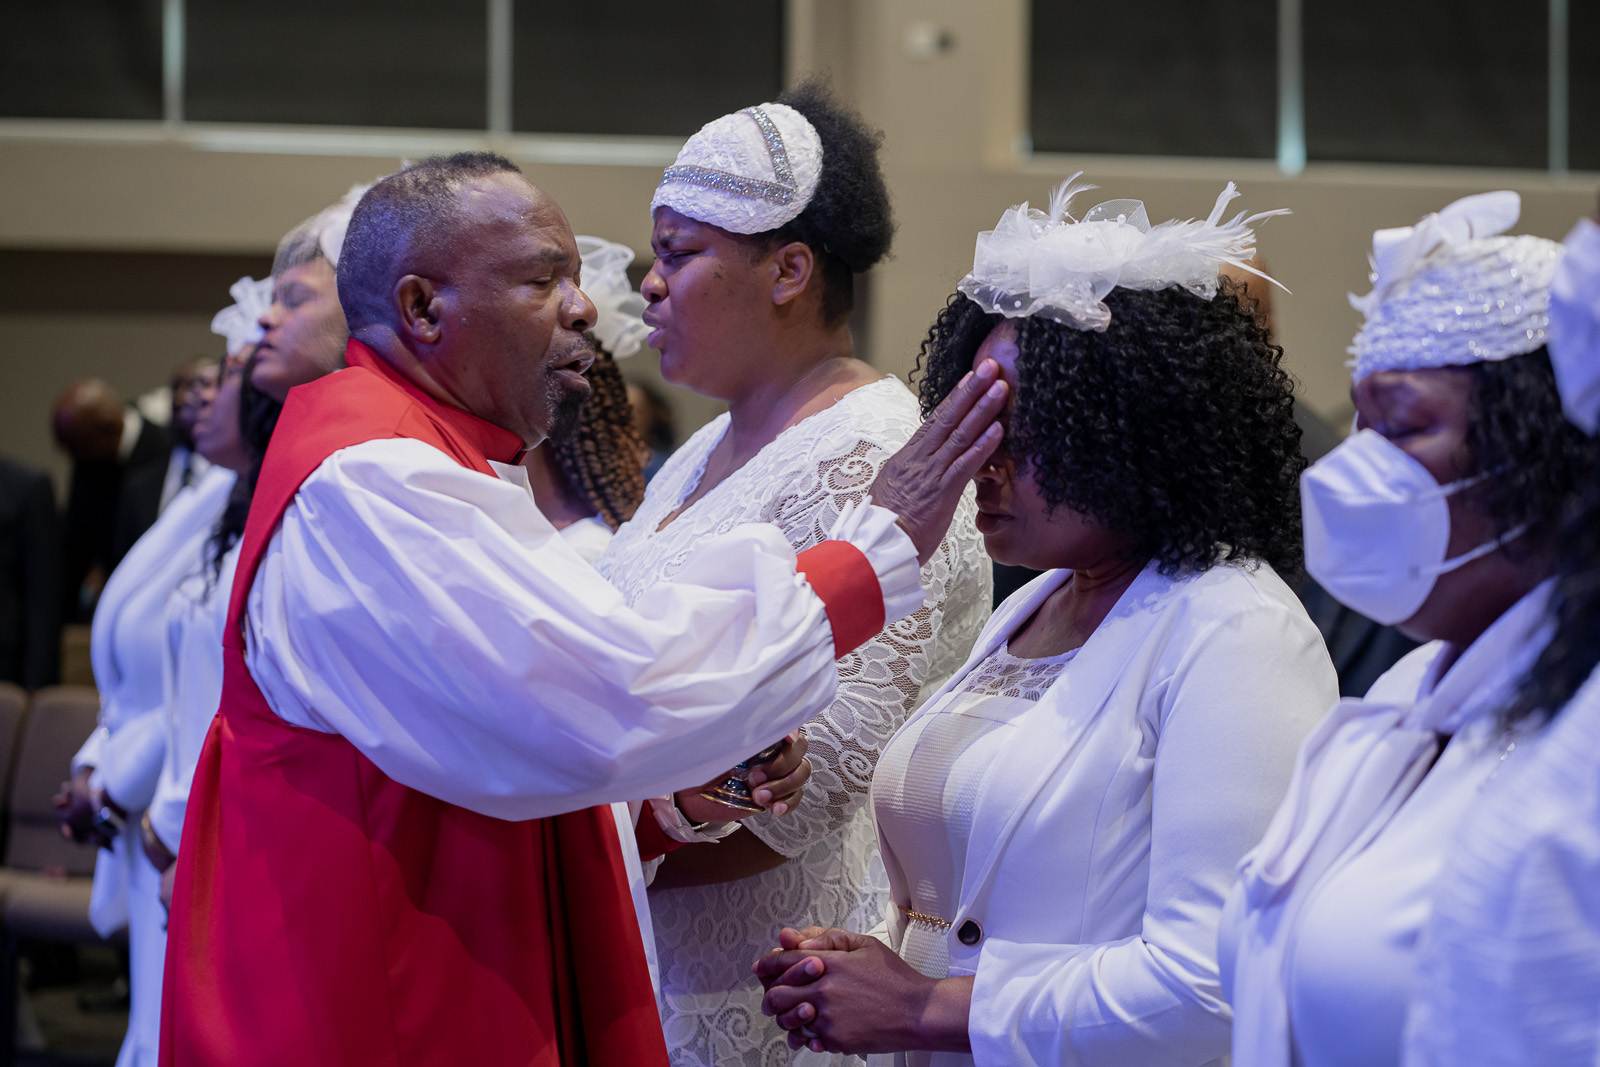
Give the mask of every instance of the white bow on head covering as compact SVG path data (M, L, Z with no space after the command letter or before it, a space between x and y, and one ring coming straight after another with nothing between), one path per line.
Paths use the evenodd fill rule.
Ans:
M1221 212L1239 195L1233 182L1227 183L1206 220L1171 220L1151 226L1143 201L1132 199L1107 200L1074 219L1067 210L1074 197L1097 186L1079 182L1081 170L1054 189L1047 213L1032 208L1025 202L1005 211L994 229L978 234L972 270L958 284L959 290L987 311L1016 319L1038 315L1078 329L1102 331L1110 324L1111 314L1103 299L1114 289L1155 290L1178 286L1208 300L1217 293L1219 268L1226 263L1279 284L1249 264L1255 249L1254 225L1267 218L1288 213L1288 208L1236 216L1224 222Z
M1411 226L1376 231L1373 235L1371 293L1349 299L1366 318L1351 347L1356 382L1377 371L1458 366L1505 359L1532 352L1547 342L1550 285L1561 246L1534 236L1502 236L1520 217L1520 197L1513 191L1499 191L1465 197Z
M593 332L598 343L615 358L620 359L634 355L642 346L650 331L641 318L648 302L629 282L626 270L635 257L632 248L594 236L577 235L576 240L581 256L582 288L596 307L597 317Z
M210 330L226 339L226 351L229 356L236 356L261 340L263 332L258 320L271 304L273 281L271 277L257 280L247 276L239 278L230 288L229 292L235 302L219 311L212 319Z
M664 172L651 202L651 211L667 206L690 218L738 234L755 234L776 230L799 216L814 196L821 173L823 150L817 131L800 112L784 104L766 103L723 116L705 125L685 143L673 163Z
M1548 348L1565 412L1571 421L1593 436L1600 428L1600 222L1587 218L1580 220L1567 237L1551 288Z

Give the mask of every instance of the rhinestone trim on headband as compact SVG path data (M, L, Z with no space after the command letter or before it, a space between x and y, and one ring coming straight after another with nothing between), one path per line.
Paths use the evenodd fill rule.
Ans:
M798 188L780 132L767 114L759 107L748 107L739 112L752 117L766 145L776 180L767 181L691 164L669 166L663 173L661 184L680 182L751 198L760 199L778 205L789 205L795 198Z
M1548 291L1561 246L1539 238L1519 236L1484 239L1470 252L1426 263L1408 283L1372 312L1351 346L1353 377L1358 381L1379 370L1463 365L1504 359L1534 351L1546 343L1549 322Z

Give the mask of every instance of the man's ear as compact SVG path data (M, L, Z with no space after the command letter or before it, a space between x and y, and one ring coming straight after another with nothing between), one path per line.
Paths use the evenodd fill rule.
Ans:
M816 268L815 256L811 248L803 242L793 241L784 245L773 253L773 260L776 270L772 294L774 304L780 306L787 305L798 299L806 290Z
M392 291L402 335L411 337L421 344L433 344L438 342L442 333L443 301L432 279L409 273L398 280Z

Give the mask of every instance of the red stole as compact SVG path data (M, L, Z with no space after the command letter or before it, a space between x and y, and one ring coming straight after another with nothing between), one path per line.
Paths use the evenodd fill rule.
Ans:
M225 677L219 713L210 727L195 775L179 857L167 952L160 1064L276 1067L453 1065L555 1067L559 1065L666 1065L666 1052L611 812L606 806L528 822L507 822L469 811L395 783L342 737L292 726L273 714L245 666L242 622L247 597L267 544L302 482L334 451L365 441L400 437L423 441L490 477L489 458L509 461L521 444L512 434L422 394L357 341L350 342L348 368L291 392L267 453L246 527L224 633Z

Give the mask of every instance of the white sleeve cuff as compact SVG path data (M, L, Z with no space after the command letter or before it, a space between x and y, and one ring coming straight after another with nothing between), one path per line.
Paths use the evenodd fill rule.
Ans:
M103 726L97 726L84 742L71 761L71 773L75 775L85 768L97 768L103 761L103 748L109 736L108 730Z
M651 798L648 804L658 824L666 835L676 841L687 843L707 843L719 841L735 832L740 826L738 822L722 823L693 824L685 817L671 796Z
M829 534L830 539L845 541L862 551L875 570L884 600L886 622L894 622L924 607L925 596L920 577L920 567L915 546L898 522L897 514L868 502L862 506L846 510L839 516Z

